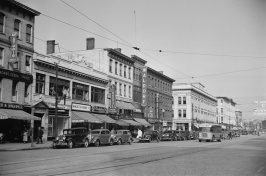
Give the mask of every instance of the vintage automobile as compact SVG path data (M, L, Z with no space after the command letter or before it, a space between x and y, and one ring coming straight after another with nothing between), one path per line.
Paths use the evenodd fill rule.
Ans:
M177 136L175 135L175 131L173 130L167 130L165 131L164 131L161 137L161 141L166 141L167 140L172 141L176 141L177 140Z
M116 130L114 133L114 135L112 137L114 141L115 144L119 145L124 144L126 143L131 144L133 143L133 139L130 131L128 130Z
M248 135L248 132L245 130L243 130L242 133L242 135Z
M186 135L183 131L177 130L175 131L176 139L180 141L182 140L186 140L187 138L186 139Z
M160 135L160 133L158 131L154 130L150 131L146 131L143 135L139 140L138 142L148 142L155 141L159 142L161 138Z
M91 144L93 144L97 147L101 145L108 144L111 146L113 145L114 141L114 140L109 130L107 129L96 129L91 131Z
M198 131L191 131L190 133L189 131L190 139L190 140L194 140L198 139Z
M91 135L90 132L88 132L86 128L80 127L81 128L76 128L64 129L62 135L60 135L54 139L52 144L53 148L62 147L62 146L66 146L69 148L73 148L73 146L81 146L88 147L90 143L91 139Z

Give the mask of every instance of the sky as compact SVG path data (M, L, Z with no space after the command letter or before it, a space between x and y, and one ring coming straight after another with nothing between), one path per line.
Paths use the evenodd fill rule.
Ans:
M59 44L60 52L86 50L86 38L95 37L95 48L121 48L123 54L128 56L136 55L147 61L147 66L159 71L181 83L190 82L199 82L204 85L207 91L215 96L225 96L231 98L237 103L236 108L243 112L243 118L247 121L255 119L265 119L266 115L253 115L253 109L262 108L260 103L254 103L254 101L266 101L266 0L140 0L44 0L16 0L40 12L42 15L35 17L35 51L46 54L46 40L54 40ZM132 49L137 46L140 50Z

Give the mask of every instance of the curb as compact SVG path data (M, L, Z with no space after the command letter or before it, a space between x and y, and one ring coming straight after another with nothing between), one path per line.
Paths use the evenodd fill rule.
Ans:
M8 149L0 149L0 151L18 151L33 150L48 149L52 149L52 146L48 146L50 147L33 147L29 148L15 149L10 148Z

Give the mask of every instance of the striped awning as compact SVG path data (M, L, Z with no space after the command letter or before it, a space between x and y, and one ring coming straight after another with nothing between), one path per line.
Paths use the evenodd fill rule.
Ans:
M109 123L115 123L117 122L108 116L104 114L93 114L96 118L100 119L102 122Z
M135 120L128 120L130 119L124 120L126 119L121 119L121 121L122 121L129 124L131 126L141 126L143 125L139 123L134 121Z
M152 125L145 120L146 119L135 118L133 119L144 126L150 126Z
M98 123L103 123L103 122L94 116L90 113L86 112L83 112L73 111L71 117L71 121L74 122L83 122Z
M41 118L34 116L28 113L21 110L5 109L0 109L0 119L11 119L26 120L41 120Z

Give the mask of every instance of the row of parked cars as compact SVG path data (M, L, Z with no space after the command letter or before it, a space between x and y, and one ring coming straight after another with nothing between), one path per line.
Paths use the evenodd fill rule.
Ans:
M89 145L93 145L97 147L101 145L111 145L116 144L120 145L125 143L132 144L133 140L133 139L129 130L116 130L114 134L110 134L112 133L107 129L97 129L89 131L88 132L86 128L80 127L81 128L76 128L64 129L62 135L60 135L53 140L53 148L56 148L66 146L69 148L73 148L75 146L81 146L88 147Z

